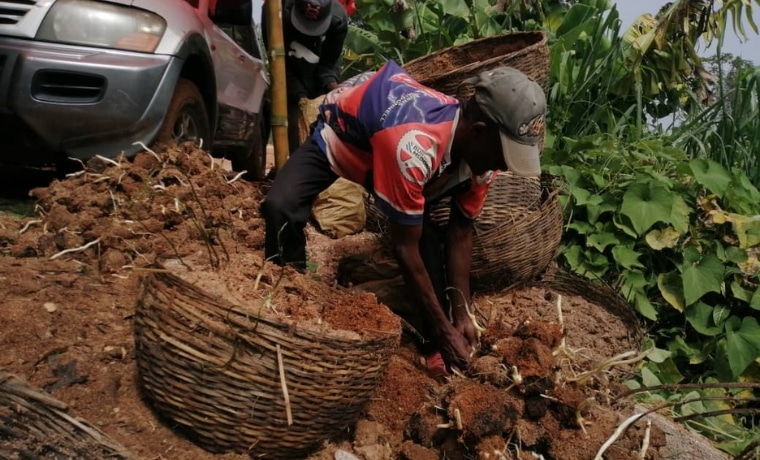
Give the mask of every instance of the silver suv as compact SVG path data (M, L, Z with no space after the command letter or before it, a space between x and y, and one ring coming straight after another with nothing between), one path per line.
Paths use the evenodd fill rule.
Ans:
M0 0L0 163L31 166L62 164L67 157L85 160L95 155L114 157L122 153L130 155L158 142L195 141L216 155L231 158L235 170L247 169L252 177L263 177L268 127L266 108L269 82L253 20L251 0Z

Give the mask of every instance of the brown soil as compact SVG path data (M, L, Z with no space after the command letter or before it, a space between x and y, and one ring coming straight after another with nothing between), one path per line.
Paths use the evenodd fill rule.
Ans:
M337 331L361 341L401 329L397 318L371 295L336 287L338 262L346 255L373 251L377 238L364 233L335 241L309 230L310 258L316 265L313 272L303 275L262 262L263 224L257 209L267 186L248 183L213 164L206 154L188 145L155 155L144 152L131 162L90 161L86 172L34 191L39 217L22 219L0 214L0 367L27 380L31 388L40 388L67 405L70 413L80 416L143 459L244 459L248 453L213 454L201 448L172 421L157 412L141 388L135 358L134 317L142 279L157 269L168 269L205 291L273 319L322 333ZM534 287L474 296L483 322L488 326L471 370L442 382L429 377L411 335L406 333L357 423L312 455L313 459L335 459L337 452L366 459L472 459L531 458L531 452L549 459L590 459L632 411L630 402L613 399L628 368L605 369L583 375L614 355L638 349L624 322L601 307L576 296L562 296L563 325L558 324L556 291ZM639 422L608 449L606 459L638 458L645 425ZM653 429L646 458L655 459L665 440L661 432Z

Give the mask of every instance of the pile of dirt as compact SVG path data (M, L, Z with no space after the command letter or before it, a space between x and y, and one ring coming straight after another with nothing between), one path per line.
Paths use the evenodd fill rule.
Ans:
M304 321L357 332L394 327L396 318L367 314L360 309L379 305L370 294L349 294L333 285L337 263L343 255L372 250L376 238L364 235L336 241L309 231L310 251L318 266L305 276L262 261L264 226L258 210L267 185L247 183L217 165L202 150L186 145L157 154L145 151L132 161L92 159L83 172L34 191L39 218L19 220L5 215L0 220L0 290L4 307L0 311L0 365L47 391L142 458L213 459L243 459L245 454L212 454L201 450L151 407L139 390L134 354L133 314L141 276L159 267L169 267L205 290L238 302L270 300L268 313L297 323ZM563 296L564 324L557 324L557 293L545 288L526 288L475 297L489 320L482 347L471 370L444 383L431 378L407 335L359 422L312 457L333 459L338 451L367 459L504 458L529 452L555 459L590 459L632 409L628 403L613 400L617 384L629 368L601 368L586 375L610 357L639 349L620 319L580 297ZM637 458L644 434L643 422L626 431L608 450L607 458ZM662 437L652 430L646 458L657 459ZM325 305L339 293L354 304Z

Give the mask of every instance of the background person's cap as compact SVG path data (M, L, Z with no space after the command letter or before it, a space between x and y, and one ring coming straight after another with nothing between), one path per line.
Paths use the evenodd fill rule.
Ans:
M520 176L541 176L539 142L544 133L546 98L542 88L524 73L511 67L500 67L478 74L475 83L475 99L484 114L499 125L503 155L510 171Z
M294 27L300 32L306 35L313 36L320 36L325 34L329 28L332 20L331 13L332 0L295 0L291 12L291 21Z

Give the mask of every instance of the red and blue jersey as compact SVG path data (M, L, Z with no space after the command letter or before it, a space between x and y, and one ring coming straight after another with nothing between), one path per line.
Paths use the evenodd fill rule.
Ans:
M408 225L418 225L422 223L426 199L431 187L425 187L435 182L436 193L440 192L440 182L450 183L445 189L469 180L469 186L454 195L453 200L466 217L475 219L483 207L491 173L473 178L465 164L452 174L450 149L460 112L459 104L456 99L421 85L413 79L391 60L373 75L365 75L363 82L351 87L343 86L327 95L320 108L320 115L312 137L326 154L335 173L342 177L363 185L375 195L377 205L392 221Z

